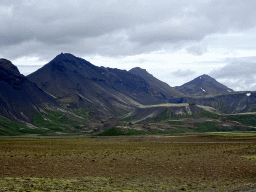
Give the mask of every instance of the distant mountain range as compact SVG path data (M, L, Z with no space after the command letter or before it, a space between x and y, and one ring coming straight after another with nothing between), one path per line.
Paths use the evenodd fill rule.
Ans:
M0 59L0 115L13 120L19 120L31 122L36 111L40 112L45 109L52 108L50 109L62 108L66 110L80 109L84 109L95 116L108 118L115 117L128 116L136 111L142 111L147 116L152 116L152 114L159 114L153 110L163 111L161 108L168 105L169 103L180 104L185 103L209 106L226 113L234 113L252 111L256 110L256 94L253 92L236 92L207 75L203 75L181 86L175 87L171 87L167 84L159 80L145 70L138 67L134 68L129 71L102 67L98 67L83 59L70 54L66 53L58 55L50 62L38 70L26 77L20 74L17 68L9 61L5 59ZM186 111L192 111L192 106L182 105L182 109L175 105L175 110L182 114ZM195 112L198 108L194 108ZM149 106L154 105L154 107Z

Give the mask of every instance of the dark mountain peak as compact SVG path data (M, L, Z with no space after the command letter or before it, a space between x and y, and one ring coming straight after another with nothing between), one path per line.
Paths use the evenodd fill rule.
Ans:
M89 62L84 59L77 57L69 53L62 53L58 55L51 61L50 61L48 65L50 65L52 69L53 70L57 70L62 72L67 71L71 71L75 69L77 69L79 70L83 68L85 69L89 67L89 68L93 68L97 67L95 66Z
M175 87L176 89L177 90L185 94L190 95L206 95L219 94L232 92L233 90L220 83L213 78L208 75L204 74L186 83L181 86Z
M129 72L134 71L140 72L139 71L147 72L146 69L143 69L139 67L135 67L129 70L131 71Z
M193 85L199 85L201 86L207 82L210 83L210 82L214 84L219 86L221 84L218 82L213 78L208 75L204 74L200 76L182 85L182 86Z
M132 69L128 71L131 73L141 77L147 81L148 83L153 81L154 83L156 80L156 78L152 75L149 73L148 73L146 69L143 69L139 67L134 67L136 68L132 68Z
M153 77L154 79L153 75L149 74L151 73L148 73L146 69L143 69L139 67L136 67L129 70L130 73L143 77L146 81L147 78L151 78L151 81Z
M70 60L68 61L72 60L75 60L77 57L69 53L62 53L58 55L52 60Z
M205 80L212 81L217 81L215 79L210 76L206 74L204 74L200 76L195 79Z
M0 59L0 69L3 70L7 71L11 74L14 75L19 76L21 75L18 69L15 65L12 64L12 62L6 59Z
M213 78L206 74L204 74L200 76L197 78L204 79L213 79Z
M0 115L8 118L14 120L24 120L28 122L31 122L34 114L37 109L43 108L47 105L52 106L57 106L56 100L50 96L37 87L34 83L30 82L25 76L20 73L17 67L13 65L11 61L4 59L0 59Z
M17 90L21 89L22 85L23 82L26 81L26 77L25 77L22 75L20 73L18 69L15 65L12 64L12 62L6 59L0 59L0 81L4 82L2 83L8 83L11 87L12 85L13 89L17 89Z

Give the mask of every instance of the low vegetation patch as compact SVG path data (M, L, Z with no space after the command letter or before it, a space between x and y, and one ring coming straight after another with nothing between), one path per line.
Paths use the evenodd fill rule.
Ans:
M46 133L46 131L42 129L32 128L30 128L23 124L12 121L3 117L0 117L0 135L5 136L9 136L20 135L29 133L30 134L41 134Z
M76 108L78 109L73 109L72 111L77 114L81 116L86 119L91 119L92 117L88 111L89 110L87 110L83 108Z
M176 121L178 120L174 121L176 120L173 121L169 121L167 122L171 125L182 125L185 124L181 121Z
M206 121L208 122L196 123L196 126L199 128L195 129L195 131L200 132L217 132L222 130L220 129L219 129L216 122L210 121Z
M230 115L226 116L227 118L232 120L235 121L236 121L244 125L251 126L252 126L256 127L256 115L248 114L246 115Z
M223 117L222 116L217 114L206 111L203 111L199 113L198 116L201 117L206 117L215 119L219 119Z
M245 156L250 160L256 161L256 155L251 155L249 156Z
M64 112L59 111L55 111L47 110L46 112L42 113L37 112L34 116L33 119L33 124L38 127L43 127L48 129L49 130L48 133L57 132L55 131L69 133L73 132L69 129L71 127L79 129L79 128L84 125L82 123L78 123L68 118L67 117Z
M106 129L96 135L101 136L114 136L129 135L145 135L150 133L148 133L143 131L139 131L135 129L122 129L114 127L108 129Z
M223 133L211 133L203 135L202 137L205 137L217 139L232 140L255 140L256 138L256 132L225 132L227 133L221 132Z
M115 137L76 138L48 139L35 138L31 139L18 139L10 138L0 139L0 191L130 191L229 191L247 191L256 187L256 165L255 161L256 147L255 143L251 142L230 142L228 143L208 138L186 136L180 137L152 136L123 136L122 139Z

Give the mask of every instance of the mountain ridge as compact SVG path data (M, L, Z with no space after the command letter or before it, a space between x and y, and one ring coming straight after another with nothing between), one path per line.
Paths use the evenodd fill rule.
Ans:
M129 72L139 76L146 80L146 82L150 84L153 88L158 90L159 92L163 92L163 94L164 94L171 98L174 97L180 97L184 96L183 94L177 91L172 87L170 86L166 83L154 77L152 74L148 73L146 69L143 69L139 67L137 67L130 69Z

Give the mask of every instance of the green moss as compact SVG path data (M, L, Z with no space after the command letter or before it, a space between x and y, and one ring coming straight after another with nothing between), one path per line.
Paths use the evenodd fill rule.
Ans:
M240 123L248 126L252 126L256 127L256 115L249 114L247 115L228 115L225 117L234 121L236 121Z
M78 128L82 126L82 124L75 122L68 118L66 116L63 112L59 111L53 111L47 110L46 112L42 113L36 113L33 118L33 124L38 127L42 127L46 128L50 130L49 132L54 132L58 131L63 132L71 132L69 129L69 127L73 127Z
M81 116L86 119L88 119L92 118L89 112L87 112L89 111L83 108L78 108L76 109L71 110L76 114Z
M0 117L0 135L6 136L10 136L26 134L41 134L46 132L46 130L40 129L32 129L23 124L15 122L3 117Z
M200 117L206 117L215 119L219 119L222 117L220 115L206 111L202 111L204 112L201 112L197 115Z
M185 124L181 121L169 121L167 122L171 125L182 125Z
M220 129L219 129L216 122L208 121L206 122L200 123L196 123L197 128L198 127L195 131L200 132L213 132L224 131Z

